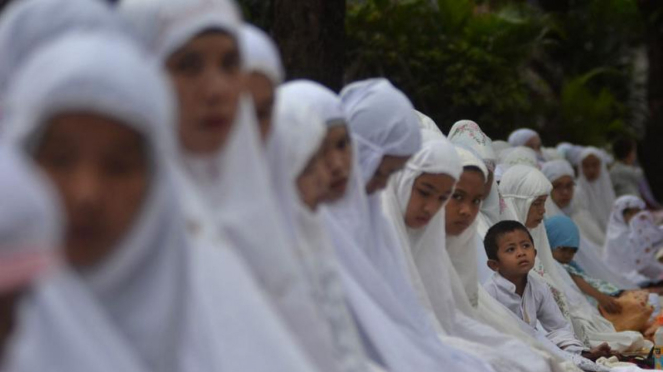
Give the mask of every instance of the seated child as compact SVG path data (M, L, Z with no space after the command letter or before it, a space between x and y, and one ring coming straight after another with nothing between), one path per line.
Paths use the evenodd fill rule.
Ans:
M611 351L607 343L589 351L582 342L576 338L571 325L565 318L557 305L547 284L529 273L535 264L536 252L531 235L525 226L516 221L501 221L489 229L484 240L484 245L488 259L488 266L496 273L483 285L488 293L510 310L526 323L536 329L538 321L547 333L546 337L563 350L575 354L581 354L586 358L594 360L599 357L609 355Z
M620 288L606 281L588 276L585 272L573 259L579 247L580 241L580 237L578 228L572 220L566 216L561 215L546 219L544 221L553 257L564 267L580 290L586 295L591 298L591 302L596 303L605 311L612 314L621 312L621 305L614 299L623 292Z

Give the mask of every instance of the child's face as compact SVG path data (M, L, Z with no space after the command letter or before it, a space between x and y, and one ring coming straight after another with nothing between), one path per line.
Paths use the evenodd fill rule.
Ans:
M568 264L572 262L575 255L577 251L577 248L569 247L558 247L552 251L553 258L557 261L562 264Z
M642 211L641 210L640 208L628 208L623 211L623 217L626 224L628 225L633 217L638 213Z
M385 155L382 160L378 168L370 180L366 183L366 193L370 195L386 187L390 176L394 173L402 169L410 158L409 156L397 156Z
M485 196L485 187L484 178L481 172L471 170L467 170L462 173L459 181L454 191L451 199L447 204L445 208L446 215L445 224L446 233L451 236L455 236L459 235L469 227L474 221L481 207L481 203Z
M529 229L533 229L540 225L544 218L546 210L545 207L545 203L547 199L548 195L542 195L535 199L532 203L530 207L525 225Z
M329 184L330 178L329 171L326 166L323 154L321 148L310 160L305 168L296 179L296 183L299 194L300 200L312 210L316 210L318 205L322 202L329 192Z
M405 214L404 219L406 225L411 228L416 229L426 226L431 219L441 208L448 199L453 189L455 182L454 178L445 174L436 174L424 173L415 179L412 188L411 194Z
M581 163L582 171L588 181L592 182L598 179L600 175L601 171L601 160L594 155L588 155Z
M136 131L116 121L92 114L80 113L58 115L49 121L42 140L36 151L36 161L54 183L64 203L67 219L66 242L66 256L71 264L78 267L88 267L99 262L112 252L119 240L127 233L140 209L149 185L148 158L143 137Z
M337 125L328 129L327 134L323 143L323 150L326 164L331 176L329 194L326 200L333 201L339 199L344 195L352 168L352 146L348 130L346 125Z
M234 38L224 32L207 32L193 38L181 48L168 57L166 67L179 99L179 137L181 145L191 153L202 154L214 153L222 148L230 134L235 117L240 94L245 85L244 78L241 68L239 49Z
M492 260L488 262L491 269L498 271L502 275L507 278L520 277L528 274L535 264L536 251L532 242L528 234L521 230L515 230L502 235L498 239L497 261Z
M573 178L570 176L566 175L559 178L552 182L553 188L551 196L556 205L560 208L566 208L571 202L573 198L575 185Z
M530 148L534 150L535 152L540 153L542 144L541 138L537 135L528 140L525 144L525 146Z

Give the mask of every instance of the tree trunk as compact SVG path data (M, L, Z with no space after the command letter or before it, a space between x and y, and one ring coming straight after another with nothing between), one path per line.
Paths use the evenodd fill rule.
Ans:
M663 9L663 3L659 0L640 0L638 2L646 27L646 33L645 37L649 64L649 72L647 86L648 92L647 99L650 115L646 125L645 135L639 147L639 157L657 200L663 200L663 160L661 156L660 148L663 137L663 31L663 18L659 17L652 19L652 14L659 14Z
M304 78L316 81L336 91L342 87L343 80L345 45L345 12L346 4L345 0L273 0L273 17L272 33L281 51L283 60L287 73L288 79Z

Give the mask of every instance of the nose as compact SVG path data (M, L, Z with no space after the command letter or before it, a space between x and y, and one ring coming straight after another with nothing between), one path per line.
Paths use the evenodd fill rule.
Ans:
M466 216L464 217L470 216L470 210L469 206L464 203L462 203L459 210L459 214L462 216Z
M74 207L78 209L91 209L98 207L100 203L103 189L103 182L99 174L90 166L79 166L71 176L69 186L69 197L73 202Z
M331 174L336 175L340 175L342 172L342 165L341 156L336 152L338 151L331 150L327 157L327 162L326 162Z
M227 76L217 68L208 67L206 72L203 76L201 84L202 88L202 94L205 101L209 106L223 102L229 94L231 90L231 85Z
M321 195L324 195L329 192L331 176L329 169L320 161L317 167L317 175L318 183Z

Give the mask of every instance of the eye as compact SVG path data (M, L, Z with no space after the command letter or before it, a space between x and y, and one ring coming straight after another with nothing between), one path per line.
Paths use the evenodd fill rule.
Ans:
M195 75L201 72L203 68L203 63L202 59L198 54L194 53L187 53L182 56L175 62L174 67L175 71L183 74L190 75Z
M525 243L524 245L523 243L523 248L527 249L531 248L531 244L527 243Z
M512 247L510 247L506 249L505 252L508 253L512 253L514 250L514 248Z
M221 62L221 67L224 72L230 73L234 73L238 71L240 67L240 60L238 52L231 52L224 55Z
M426 198L430 196L431 194L428 192L422 189L418 189L420 195Z
M455 193L452 195L452 199L458 201L462 201L463 198L462 195L458 194L459 193Z
M449 196L447 195L443 195L439 197L439 201L443 202L443 203L447 201L449 198Z
M482 201L480 198L475 199L473 200L473 204L478 205L480 205Z

